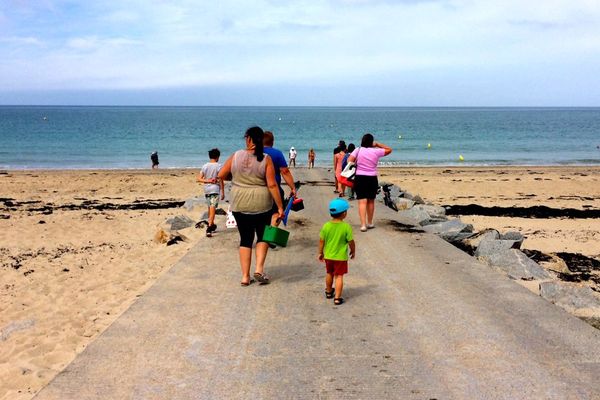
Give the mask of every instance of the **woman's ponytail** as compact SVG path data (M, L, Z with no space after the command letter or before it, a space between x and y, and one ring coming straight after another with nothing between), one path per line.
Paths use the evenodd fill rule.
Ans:
M264 147L263 142L264 132L259 126L255 126L250 128L246 132L246 136L250 137L252 142L255 147L254 154L260 163L264 158Z

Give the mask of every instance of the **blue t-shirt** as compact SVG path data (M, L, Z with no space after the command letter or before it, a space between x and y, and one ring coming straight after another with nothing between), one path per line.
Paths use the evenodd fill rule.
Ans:
M286 159L282 152L280 150L270 147L264 147L264 153L270 156L274 165L275 173L276 180L279 185L281 184L281 179L280 168L284 167L286 168L288 167Z

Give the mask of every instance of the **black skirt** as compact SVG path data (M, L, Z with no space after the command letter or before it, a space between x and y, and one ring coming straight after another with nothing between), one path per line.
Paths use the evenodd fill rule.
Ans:
M354 182L354 188L356 195L356 199L375 199L377 194L378 186L378 181L377 176L370 176L360 175L356 174Z

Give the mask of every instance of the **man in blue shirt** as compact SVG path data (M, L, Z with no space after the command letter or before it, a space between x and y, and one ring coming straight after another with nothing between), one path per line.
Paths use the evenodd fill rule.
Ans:
M276 181L277 181L282 199L284 198L284 192L281 186L282 176L290 190L290 197L296 197L296 191L293 177L289 169L284 155L280 150L273 148L274 140L274 134L270 131L265 131L263 141L264 149L264 153L268 154L271 158L274 166ZM271 226L278 226L280 221L277 221L278 213L276 206L274 206Z

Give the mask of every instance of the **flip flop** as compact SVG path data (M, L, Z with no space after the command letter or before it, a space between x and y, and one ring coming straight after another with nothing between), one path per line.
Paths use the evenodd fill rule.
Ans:
M270 281L267 275L263 273L263 274L257 272L255 273L254 274L254 278L261 284L266 284L270 283Z
M249 282L242 282L240 283L242 287L244 287L248 286L253 283L256 282L252 279L251 278Z
M333 298L335 294L335 290L333 290L330 292L325 291L325 296L328 300L329 299Z
M335 298L334 300L334 304L336 305L340 305L344 303L344 299L342 298Z
M367 230L367 228L368 227L364 226L360 228L361 233L362 232L366 232Z

